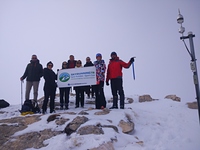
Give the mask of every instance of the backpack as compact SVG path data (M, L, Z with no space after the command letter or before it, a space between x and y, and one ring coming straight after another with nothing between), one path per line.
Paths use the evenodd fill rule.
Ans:
M22 107L20 111L22 115L30 114L39 113L40 113L40 109L37 103L37 102L33 104L31 100L25 100L24 105L23 103Z

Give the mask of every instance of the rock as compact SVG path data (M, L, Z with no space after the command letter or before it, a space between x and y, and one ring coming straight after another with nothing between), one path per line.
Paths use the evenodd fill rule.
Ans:
M40 117L40 115L33 115L31 116L19 117L15 117L10 119L6 119L0 120L0 135L1 133L0 140L0 145L2 145L6 142L10 140L10 139L14 133L25 129L28 125L38 121L41 120ZM1 147L0 149L2 149Z
M113 99L108 100L108 103L112 103L113 101Z
M66 123L66 122L70 120L71 119L65 118L62 118L58 119L54 122L58 125L62 125Z
M114 129L114 132L115 130L118 134L118 128L116 126L112 125L101 125L99 122L96 126L104 128L110 128Z
M134 129L134 123L132 122L126 122L123 120L120 121L118 127L119 125L122 129L122 132L127 134L133 131Z
M16 150L22 150L30 148L33 148L38 149L45 146L43 142L44 141L50 138L59 134L61 134L61 131L51 131L51 129L45 129L45 130L38 132L33 132L24 134L17 137L13 137L12 141L11 139L9 140L4 144L2 145L1 143L0 149L3 150L7 150L11 149Z
M107 108L105 108L101 111L96 112L93 114L98 115L105 115L110 113L110 110Z
M76 115L76 113L74 112L64 112L63 114Z
M57 116L61 116L58 114L52 114L54 115L50 115L47 119L47 122L49 122L53 121L59 117Z
M92 150L115 150L112 142L109 142L105 143L96 148L89 149Z
M89 106L88 111L93 110L95 109L91 107L90 108Z
M83 135L94 134L98 134L96 135L103 134L105 133L103 131L102 128L99 127L94 125L88 125L83 127L82 127L78 130L77 134Z
M144 142L143 141L142 141L135 142L141 146L145 145L144 144Z
M10 104L6 101L2 99L0 99L0 108L5 108L10 106Z
M84 111L82 111L77 114L82 115L88 115L90 114Z
M139 102L146 102L153 101L152 97L149 95L141 95L143 96L139 96Z
M193 109L198 109L198 103L196 102L189 102L187 103L188 107L188 108Z
M127 98L128 103L130 104L134 102L133 98Z
M177 95L168 95L164 98L166 99L170 99L174 101L180 102L181 100L181 98L176 96Z
M75 131L81 126L79 125L83 124L88 121L88 118L84 116L80 117L81 116L76 116L78 117L74 118L72 122L71 122L65 127L64 131L67 135L71 135L73 132L77 132Z

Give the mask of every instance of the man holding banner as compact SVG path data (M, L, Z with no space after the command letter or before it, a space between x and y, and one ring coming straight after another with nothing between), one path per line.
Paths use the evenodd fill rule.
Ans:
M109 84L109 80L111 80L111 89L113 97L113 106L109 109L118 109L118 94L119 92L120 100L120 109L124 109L124 99L125 99L123 87L122 72L122 67L127 68L131 67L130 66L134 61L134 57L132 57L128 63L126 63L119 59L119 57L117 57L117 53L116 52L112 52L111 54L111 58L109 63L107 71L106 83L107 87Z

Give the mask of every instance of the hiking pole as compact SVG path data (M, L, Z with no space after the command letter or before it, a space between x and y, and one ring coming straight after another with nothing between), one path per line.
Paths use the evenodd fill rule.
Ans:
M135 79L135 71L134 66L134 62L132 62L132 66L133 76L134 81ZM137 57L132 57L135 58Z

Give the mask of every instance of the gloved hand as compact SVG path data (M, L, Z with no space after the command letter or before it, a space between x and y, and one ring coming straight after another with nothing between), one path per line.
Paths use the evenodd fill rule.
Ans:
M130 62L133 63L134 61L134 57L132 57L131 59L130 57Z
M106 80L106 85L109 86L109 82L107 81Z

